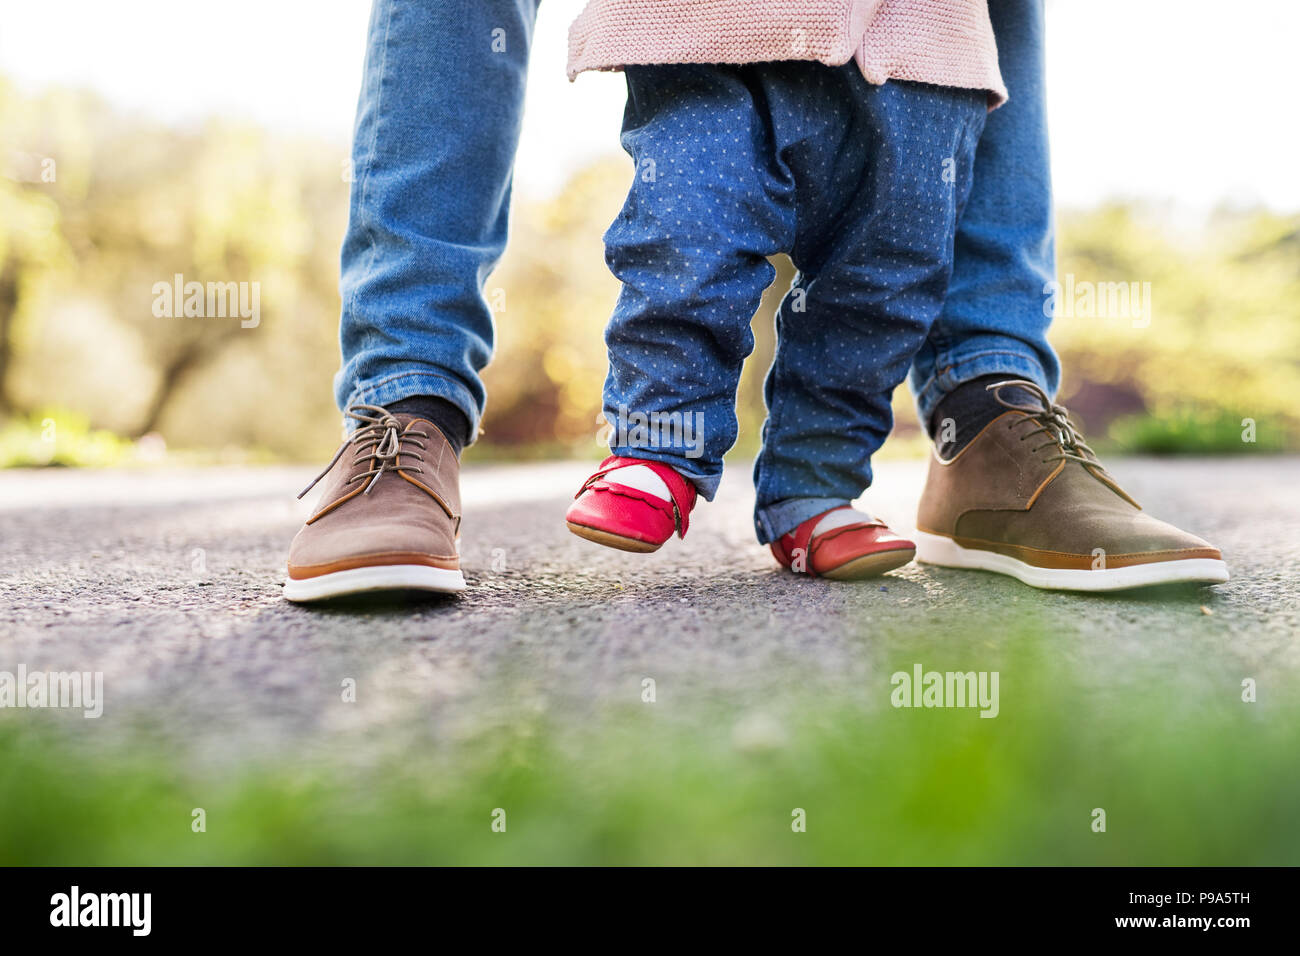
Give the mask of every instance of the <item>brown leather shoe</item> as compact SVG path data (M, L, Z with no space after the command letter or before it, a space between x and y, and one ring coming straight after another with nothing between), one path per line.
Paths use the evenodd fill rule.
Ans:
M355 405L346 414L362 423L342 445L331 462L300 496L325 479L316 510L291 543L284 597L299 603L380 590L462 591L467 587L459 566L457 547L460 513L458 457L435 426L423 418L391 413L379 406Z
M1229 576L1219 551L1202 539L1149 516L1115 482L1081 438L1063 406L1055 405L1036 384L1016 379L988 386L1006 409L950 460L933 457L918 513L917 558L924 563L1005 573L1035 587L1087 591L1106 591L1175 582L1223 583ZM1003 399L998 389L1013 385L1034 394L1042 407L1017 406Z

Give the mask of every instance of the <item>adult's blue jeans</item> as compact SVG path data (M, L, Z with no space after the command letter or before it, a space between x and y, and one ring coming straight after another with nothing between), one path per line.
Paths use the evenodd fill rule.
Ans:
M344 362L334 382L340 408L356 402L386 404L415 395L439 396L462 408L476 434L486 398L479 376L495 343L492 316L482 288L504 249L513 162L523 107L528 56L539 0L374 0L354 139L349 222L342 249L340 337ZM992 372L1027 377L1054 394L1060 371L1047 339L1043 286L1054 277L1050 185L1043 87L1043 17L1041 0L991 0L990 9L1010 101L989 116L975 155L972 190L958 228L947 300L911 370L910 383L924 422L944 395L963 382Z
M349 219L341 253L341 343L343 363L333 383L340 409L359 402L383 406L414 395L438 396L462 409L476 436L486 397L479 373L491 357L494 341L493 317L483 293L484 283L504 250L514 158L521 124L529 52L539 0L374 0L353 142Z
M1060 365L1046 338L1050 319L1045 313L1046 285L1055 279L1054 234L1044 79L1044 29L1042 0L990 0L989 8L998 48L999 64L1010 100L989 115L976 153L973 187L957 232L953 273L944 309L912 366L909 382L922 423L927 423L941 398L963 383L988 374L1009 374L1034 381L1054 396L1059 385Z

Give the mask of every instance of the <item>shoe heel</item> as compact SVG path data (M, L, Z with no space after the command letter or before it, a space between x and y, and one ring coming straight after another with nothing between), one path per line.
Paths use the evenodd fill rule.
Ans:
M950 538L917 530L913 538L916 544L916 561L941 566L963 568L978 567L978 565L970 560L963 548Z

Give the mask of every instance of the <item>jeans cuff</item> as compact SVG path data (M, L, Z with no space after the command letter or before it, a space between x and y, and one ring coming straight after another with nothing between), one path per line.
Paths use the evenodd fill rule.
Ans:
M760 544L769 544L789 532L808 519L832 509L851 504L850 500L833 498L790 498L766 506L757 508L755 512L755 527Z
M454 404L464 413L470 424L469 444L477 439L481 415L471 393L463 384L449 377L424 370L394 374L374 382L360 382L354 387L347 400L345 408L355 404L367 404L385 406L403 399L421 395L438 397ZM350 432L358 423L345 416L345 422Z
M920 389L913 392L917 412L923 429L928 427L929 420L934 410L945 396L962 384L985 375L996 374L1012 375L1030 380L1049 392L1048 376L1037 357L1030 351L1021 352L1008 349L979 351L968 356L943 356L938 363L939 371L932 375Z

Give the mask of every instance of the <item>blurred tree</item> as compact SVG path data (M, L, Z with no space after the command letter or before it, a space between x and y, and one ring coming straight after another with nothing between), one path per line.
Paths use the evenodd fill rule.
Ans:
M329 368L336 363L337 253L348 189L337 156L314 143L285 140L251 127L215 122L193 130L170 129L114 114L90 96L55 91L25 102L5 88L0 114L6 142L22 142L27 156L49 157L58 173L47 179L10 174L0 182L0 359L0 383L10 412L52 403L89 414L95 422L135 436L159 429L182 445L264 445L281 454L310 456L337 436L338 416L330 401ZM156 315L155 285L171 286L176 278L217 288L217 300L203 299L203 316L186 316L183 301ZM259 304L258 321L211 314L231 291ZM276 398L293 413L273 427L259 411Z
M1287 433L1285 445L1300 435L1300 408L1293 399L1300 384L1300 253L1294 237L1300 219L1265 213L1219 211L1205 227L1171 232L1169 211L1112 205L1096 210L1063 214L1060 225L1060 278L1078 290L1074 308L1057 314L1050 336L1061 354L1065 377L1062 393L1093 434L1102 435L1114 419L1135 414L1172 421L1205 416L1207 422L1251 418ZM1106 314L1084 308L1083 292L1100 293L1107 283L1125 283L1148 296L1146 313Z
M57 176L57 168L50 157L38 152L7 146L19 142L30 142L33 150L42 144L22 135L30 120L30 108L0 77L0 129L9 133L0 142L6 143L8 152L0 155L0 270L0 414L21 411L11 386L19 328L19 308L36 297L34 279L45 271L69 265L69 250L61 231L59 205L44 189L52 184Z

